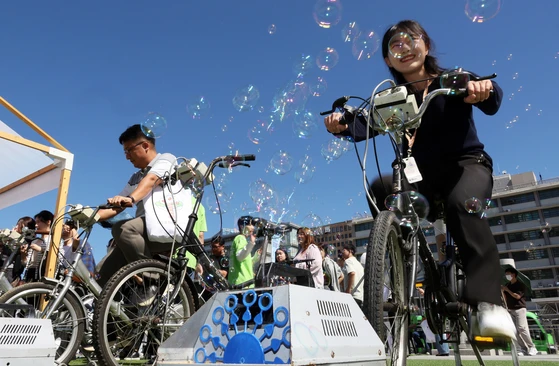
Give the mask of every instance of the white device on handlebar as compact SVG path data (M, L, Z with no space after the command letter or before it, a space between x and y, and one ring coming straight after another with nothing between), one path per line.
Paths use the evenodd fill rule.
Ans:
M373 98L374 103L373 114L374 123L383 128L388 132L397 132L405 122L419 113L415 96L413 94L409 95L406 86L399 86L379 92Z
M193 182L202 182L206 174L208 168L203 162L199 162L194 158L188 160L183 162L176 168L176 172L179 178L184 185L188 185ZM208 185L212 183L214 176L211 172L203 183L204 185Z

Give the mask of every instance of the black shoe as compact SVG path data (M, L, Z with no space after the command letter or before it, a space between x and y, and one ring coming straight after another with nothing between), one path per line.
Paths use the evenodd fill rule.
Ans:
M443 353L441 354L439 353L435 356L449 356L449 353Z

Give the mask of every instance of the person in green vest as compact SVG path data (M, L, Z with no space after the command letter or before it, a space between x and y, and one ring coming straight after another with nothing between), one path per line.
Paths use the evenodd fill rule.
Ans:
M253 218L249 216L244 216L238 219L238 226L240 233L234 239L230 249L230 254L228 280L230 284L235 285L241 284L254 278L252 255L252 250L256 242L255 229L253 222ZM248 287L254 287L254 283L252 285Z

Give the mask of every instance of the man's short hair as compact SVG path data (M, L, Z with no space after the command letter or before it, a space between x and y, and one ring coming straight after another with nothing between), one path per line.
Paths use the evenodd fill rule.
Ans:
M141 126L140 124L136 124L134 125L129 127L120 135L119 139L119 143L122 145L126 142L137 140L141 138L145 138L148 141L155 145L155 139L152 137L147 136L142 130Z
M354 245L350 243L343 245L343 249L345 249L349 251L350 251L354 256L356 252L356 248L355 245Z

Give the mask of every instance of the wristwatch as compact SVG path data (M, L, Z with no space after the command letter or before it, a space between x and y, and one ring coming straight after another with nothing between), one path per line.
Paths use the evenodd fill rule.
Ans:
M130 195L127 195L126 197L131 199L132 203L135 204L136 200Z

